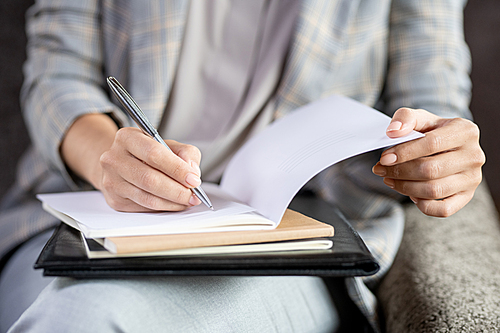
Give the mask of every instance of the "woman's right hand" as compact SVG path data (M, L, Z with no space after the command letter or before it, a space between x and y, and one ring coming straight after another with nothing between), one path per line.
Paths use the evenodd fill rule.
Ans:
M196 187L201 184L199 167L200 153L196 147L170 140L166 142L172 151L160 144L137 128L128 127L118 130L111 148L101 155L100 162L102 173L100 188L110 206L118 211L175 211L182 210L189 206L197 205L202 202L191 192L190 188Z
M172 152L136 128L128 127L117 130L116 125L105 115L93 114L83 116L75 121L65 137L61 147L61 153L65 162L76 174L85 179L102 192L108 204L116 210L130 212L167 211L178 211L201 203L190 189L201 185L199 164L201 157L200 151L196 147L170 140L166 141Z

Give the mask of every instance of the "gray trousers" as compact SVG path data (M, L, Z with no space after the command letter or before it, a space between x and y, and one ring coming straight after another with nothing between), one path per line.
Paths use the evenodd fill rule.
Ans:
M79 280L67 278L43 278L41 272L33 270L32 266L42 247L50 235L46 233L31 240L22 246L9 261L0 278L0 333L4 332L14 323L8 332L208 332L334 332L339 324L338 315L322 280L314 277L169 277Z

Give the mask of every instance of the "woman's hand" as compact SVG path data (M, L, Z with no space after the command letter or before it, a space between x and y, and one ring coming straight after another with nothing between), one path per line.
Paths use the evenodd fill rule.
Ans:
M472 198L475 190L482 180L482 173L481 168L485 161L485 156L479 144L479 128L472 122L461 118L449 119L439 117L424 110L417 110L406 108L400 108L394 115L390 124L387 129L387 135L392 138L404 136L414 130L424 133L425 137L412 141L400 144L390 148L383 152L380 160L373 168L374 173L384 178L384 183L401 194L409 196L421 211L429 216L444 217L452 215L466 205Z
M189 206L197 205L202 203L189 189L201 185L200 174L198 166L201 156L199 151L196 147L172 141L166 142L172 151L147 136L139 129L129 127L120 129L116 134L111 148L103 153L100 158L100 163L102 170L102 176L99 189L103 192L109 205L116 210L125 211L175 211L184 209Z
M138 129L129 127L118 130L112 121L105 115L92 114L84 116L78 119L69 130L61 146L61 154L67 165L79 176L89 181L92 185L103 193L108 204L116 210L131 212L164 211L177 211L202 203L189 189L201 185L199 164L201 156L199 151L196 147L172 141L167 141L171 151L148 136Z

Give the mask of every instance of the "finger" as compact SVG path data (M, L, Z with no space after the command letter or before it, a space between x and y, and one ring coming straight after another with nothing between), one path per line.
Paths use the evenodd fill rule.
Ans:
M401 194L416 198L429 199L443 199L465 190L474 189L478 186L481 177L473 176L467 174L461 173L435 180L421 181L397 180L389 178L384 178L384 183L388 186Z
M170 202L186 206L189 205L192 193L189 189L169 177L163 173L140 161L131 155L129 159L117 168L117 173L125 181L146 192ZM126 196L134 201L139 203L134 197ZM153 208L151 205L147 207Z
M452 215L461 209L472 199L474 191L467 191L465 192L461 192L446 198L442 200L436 200L422 199L412 198L412 200L420 210L425 214L430 216L439 217L448 217Z
M378 162L372 169L373 173L379 176L395 179L406 180L429 180L443 178L473 167L474 163L472 159L465 157L462 151L450 151L448 152L420 158L391 166L385 166Z
M184 206L195 205L201 203L192 196L192 192L188 189L159 171L144 163L139 160L126 151L113 150L107 152L102 155L100 160L103 172L102 171L101 189L105 195L111 196L118 202L120 198L128 198L138 203L146 202L145 206L155 210L173 209L178 210L182 207L174 207L172 203ZM144 191L165 201L166 202L154 204L147 204L147 202L154 202L153 198L144 198L144 194L137 192L133 192L128 185L136 187ZM111 207L121 210L131 210L128 208L123 208L120 206L128 204L125 202L117 203ZM144 199L135 199L134 193L139 193Z
M421 132L426 132L436 127L437 123L441 118L431 113L421 109L401 108L395 112L385 133L391 138L401 137L408 134L413 130Z
M454 150L467 144L476 144L479 140L479 131L473 123L467 120L459 118L453 119L442 119L437 122L441 125L426 134L425 137L400 144L388 149L382 153L380 161L381 165L389 166L406 162L414 159L439 153Z
M116 140L121 141L128 151L139 160L143 161L152 167L162 172L171 178L188 188L197 187L202 183L197 170L181 158L164 146L148 136L144 135L140 130L133 129L126 131L123 129L117 132Z
M196 197L191 194L187 204L178 203L158 196L152 193L146 191L130 183L124 179L117 173L107 173L103 178L102 184L104 185L102 190L109 205L116 210L123 211L175 211L182 210L190 206L197 205L201 203ZM185 191L190 192L190 190L186 189L177 183L178 186L182 187Z
M116 187L116 191L107 193L106 200L112 208L119 211L132 212L171 211L178 211L186 209L188 206L172 202L156 196L140 189L127 182L120 182Z
M149 212L153 212L153 210L143 207L134 202L129 199L124 198L116 196L106 196L105 194L105 198L108 205L115 210L121 212L140 213Z
M125 194L125 198L130 200L140 206L153 211L181 211L192 205L183 205L157 196L132 185L128 187L129 191L125 190L121 191Z
M103 187L101 190L109 206L117 211L132 212L144 212L156 210L164 210L170 207L173 209L181 209L181 207L171 207L170 205L164 206L163 205L156 207L146 207L130 199L140 191L142 191L126 181L116 173L104 173L102 181Z

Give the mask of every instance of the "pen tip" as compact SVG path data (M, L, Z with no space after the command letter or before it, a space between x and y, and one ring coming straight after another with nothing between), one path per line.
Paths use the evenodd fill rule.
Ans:
M208 207L210 208L210 210L214 211L214 210L213 206Z

